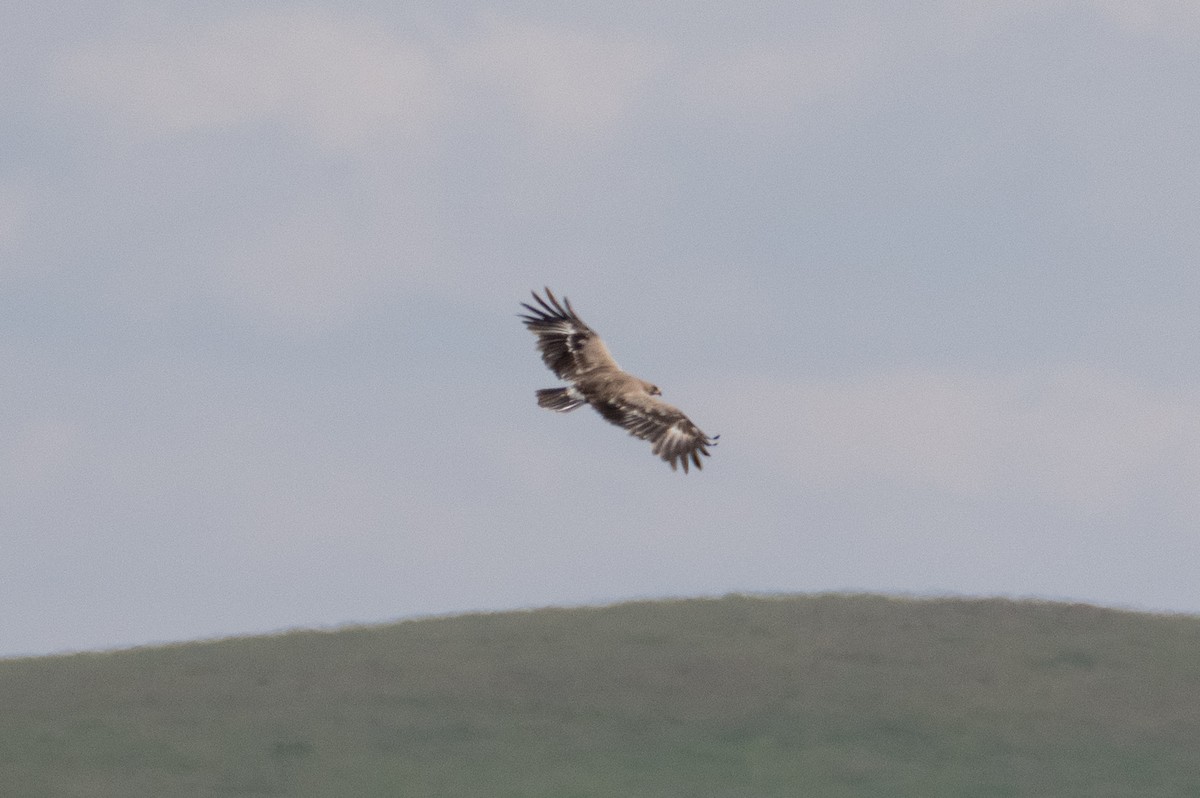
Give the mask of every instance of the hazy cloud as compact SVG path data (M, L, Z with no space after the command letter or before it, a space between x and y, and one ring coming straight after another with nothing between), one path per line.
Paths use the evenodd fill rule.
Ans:
M371 308L373 298L415 282L428 286L439 282L434 253L435 225L420 206L413 192L397 191L390 197L379 197L379 207L352 213L340 204L316 198L266 224L252 238L242 241L229 255L205 266L205 290L252 319L282 328L319 330L345 323L356 309Z
M140 133L156 136L269 121L298 127L326 146L344 148L380 138L409 137L425 132L444 101L428 46L412 44L367 22L309 9L279 13L253 12L199 28L145 27L110 40L84 46L66 58L63 75L79 100L106 108Z
M542 143L564 137L592 139L609 133L665 56L641 37L606 35L543 24L488 18L457 38L425 39L419 44L365 21L309 10L271 14L256 12L224 20L197 31L186 28L152 28L85 46L66 58L63 76L79 100L106 108L131 127L151 136L269 121L299 127L324 146L347 148L364 142L425 134L449 113L461 115L497 96L512 105L523 127Z
M592 140L609 135L669 57L670 48L640 36L603 34L536 23L495 19L483 24L478 35L462 42L454 58L466 81L508 97L520 114L524 126L538 142L553 143L565 136L575 139Z
M694 60L680 77L680 88L693 103L723 116L728 123L738 125L750 121L778 119L809 103L843 99L855 94L881 65L887 53L887 42L880 28L868 18L853 17L838 24L803 33L802 37L756 47L727 48L710 55L693 55Z
M61 480L67 479L70 472L78 463L81 455L80 442L82 435L77 423L68 418L49 414L23 415L19 418L10 420L0 432L0 471L4 476L5 483L26 498L47 495L47 491L57 489Z
M0 247L11 245L19 234L25 229L28 217L27 202L24 193L12 186L0 183ZM8 264L0 269L6 271L12 268L12 264Z
M1146 0L1134 3L1117 0L1092 0L1091 4L1108 20L1127 33L1173 38L1186 37L1191 38L1200 33L1200 6L1189 0Z
M755 441L803 481L832 489L863 488L878 480L990 501L1010 501L1022 496L1088 513L1104 513L1143 499L1164 500L1200 518L1200 423L1193 410L1200 397L1195 390L1170 391L1139 384L1115 374L1083 369L1044 374L976 375L927 372L895 372L820 383L756 385L752 394L771 397L785 411L751 420Z

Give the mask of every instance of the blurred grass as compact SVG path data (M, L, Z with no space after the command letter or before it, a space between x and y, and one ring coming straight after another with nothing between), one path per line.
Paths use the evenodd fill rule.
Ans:
M1030 796L1096 798L1200 795L1200 618L1146 615L1085 606L996 600L901 600L861 594L643 602L606 607L463 616L326 632L303 632L96 654L0 661L0 795L24 798L186 796L647 796L662 798L773 796Z

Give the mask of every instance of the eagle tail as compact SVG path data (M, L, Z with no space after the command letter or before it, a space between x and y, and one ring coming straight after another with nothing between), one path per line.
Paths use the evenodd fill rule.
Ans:
M538 406L560 412L568 412L586 403L586 400L580 392L573 387L543 389L536 392Z

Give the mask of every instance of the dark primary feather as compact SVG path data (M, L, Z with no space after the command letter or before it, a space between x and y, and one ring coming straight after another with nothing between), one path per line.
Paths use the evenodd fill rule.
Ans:
M681 464L686 474L692 464L698 469L704 468L700 456L710 457L708 447L717 445L718 436L708 437L683 413L676 408L652 397L632 396L623 396L601 402L592 402L594 406L606 420L629 431L630 435L652 442L652 452L671 465L673 471Z
M529 312L520 316L527 327L538 336L538 347L545 363L560 379L571 380L586 372L599 368L618 368L597 334L579 317L566 299L562 303L546 288L547 302L535 292L531 294L540 307L535 307L527 303L520 303Z

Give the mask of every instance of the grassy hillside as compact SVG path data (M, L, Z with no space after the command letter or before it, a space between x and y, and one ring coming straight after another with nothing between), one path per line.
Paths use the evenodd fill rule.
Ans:
M0 662L0 795L24 798L176 796L461 796L566 797L969 796L1115 797L1200 796L1200 619L1143 615L1081 606L985 600L904 601L867 595L675 601L435 619L325 633L308 632L116 652Z

